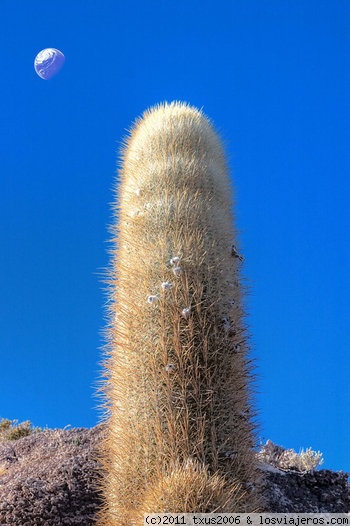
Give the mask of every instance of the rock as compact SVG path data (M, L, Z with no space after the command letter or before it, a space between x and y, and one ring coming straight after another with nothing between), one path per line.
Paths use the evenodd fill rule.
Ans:
M52 526L75 525L88 526L93 525L96 511L101 502L98 493L96 483L99 475L97 459L95 457L96 447L103 434L103 425L91 429L47 430L13 441L0 441L0 525L30 526L43 525Z
M265 480L262 485L262 491L265 502L265 512L292 513L346 513L350 511L350 487L348 481L348 474L343 472L335 472L328 470L323 470L307 472L279 472L275 468L271 468L276 471L264 469Z
M91 429L47 430L35 433L14 441L0 440L0 526L64 526L94 526L101 501L98 491L98 480L101 475L96 453L98 444L102 438L105 427L101 424ZM268 463L265 455L264 461L260 463L263 479L261 490L265 501L265 512L350 512L350 491L347 473L324 470L303 472L287 469L281 470L276 460Z

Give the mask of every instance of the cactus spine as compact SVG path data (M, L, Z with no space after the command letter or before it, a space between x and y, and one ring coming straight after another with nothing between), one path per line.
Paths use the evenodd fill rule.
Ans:
M101 450L105 474L103 481L105 506L100 518L100 526L142 525L144 512L250 512L256 509L257 501L251 487L257 481L250 387L251 365L247 357L248 343L242 301L244 288L240 284L240 256L232 243L236 236L233 220L227 164L220 141L208 119L198 110L185 104L175 102L158 106L148 111L136 122L124 147L113 231L112 265L110 271L110 295L111 299L105 391L109 415L107 436Z

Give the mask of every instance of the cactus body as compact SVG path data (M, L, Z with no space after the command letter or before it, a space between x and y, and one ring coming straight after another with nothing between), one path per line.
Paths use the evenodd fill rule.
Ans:
M221 144L208 119L196 109L180 102L158 106L146 112L133 128L124 148L116 203L110 283L111 304L105 391L109 416L107 437L101 449L105 475L103 481L105 505L100 518L100 526L126 526L143 524L143 512L250 512L256 509L255 492L249 489L258 479L253 449L255 441L250 392L251 366L247 356L248 344L242 304L243 289L240 285L240 258L232 246L236 233L233 220L227 164Z

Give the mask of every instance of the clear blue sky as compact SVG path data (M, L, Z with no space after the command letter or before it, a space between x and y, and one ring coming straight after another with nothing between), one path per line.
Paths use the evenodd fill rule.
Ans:
M101 279L108 262L108 228L117 155L125 130L144 109L160 101L183 100L201 108L214 122L226 143L236 191L236 212L245 259L245 275L250 279L249 320L257 367L257 404L261 426L259 437L298 450L309 447L323 452L326 468L350 471L349 375L350 267L349 229L350 117L350 3L345 0L194 0L160 1L128 0L62 0L58 3L40 0L0 0L1 73L0 274L0 417L31 421L39 427L94 426L99 417L93 393L99 376L106 300ZM47 82L39 78L32 67L36 54L45 47L57 47L67 56L61 73Z

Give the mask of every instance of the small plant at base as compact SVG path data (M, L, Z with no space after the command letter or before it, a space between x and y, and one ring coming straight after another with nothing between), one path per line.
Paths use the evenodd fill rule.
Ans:
M187 462L183 467L174 467L169 474L158 474L153 483L151 483L145 493L142 509L139 514L139 522L136 524L141 524L145 513L153 513L155 509L160 513L183 513L203 513L214 512L218 510L223 513L230 512L233 506L236 506L240 499L244 500L245 493L238 481L232 481L229 485L226 480L218 474L210 475L206 469Z

